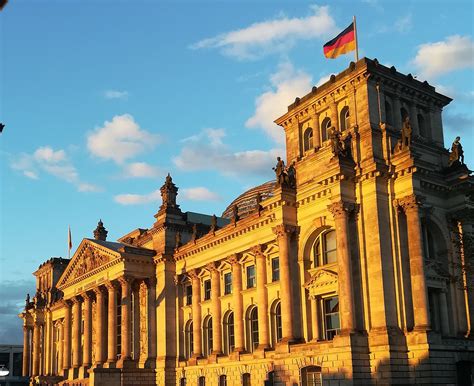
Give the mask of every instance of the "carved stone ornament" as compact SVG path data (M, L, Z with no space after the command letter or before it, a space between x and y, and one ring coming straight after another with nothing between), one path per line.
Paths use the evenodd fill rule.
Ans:
M147 304L148 294L148 290L147 285L145 281L141 281L139 288L139 312L140 344L140 362L144 362L148 356L148 309Z
M285 224L280 224L273 228L272 229L278 238L281 237L285 237L289 236L296 235L299 233L299 227Z
M265 246L261 244L257 244L250 249L251 253L257 258L264 258L265 256L264 254Z
M341 201L334 202L327 206L328 210L330 211L334 218L345 216L350 213L356 210L357 207L356 204L352 203L345 202L341 200Z
M94 250L92 247L88 246L80 257L78 262L77 262L74 270L72 276L74 278L81 276L109 262L109 257L105 255L100 254L100 252Z
M422 205L424 201L424 197L419 195L412 194L407 196L406 196L399 199L395 199L394 202L394 206L400 210L400 209L406 212L412 210L418 210Z

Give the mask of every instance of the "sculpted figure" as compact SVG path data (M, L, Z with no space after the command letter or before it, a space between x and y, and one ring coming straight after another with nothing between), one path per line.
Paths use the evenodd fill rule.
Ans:
M464 164L464 154L462 146L460 142L460 138L458 135L453 142L451 147L451 151L449 159L449 166L450 166L456 161L461 162L459 163Z
M277 163L275 167L272 169L275 171L276 177L277 185L280 186L284 185L286 178L285 162L279 157L277 157Z
M296 176L295 161L294 161L287 167L286 171L288 179L288 183L290 187L295 188L296 188Z
M331 145L332 153L335 155L339 155L343 154L344 150L343 143L341 139L341 134L335 127L331 127L330 130L329 137Z
M402 138L402 148L405 148L410 146L411 142L412 129L410 121L410 118L407 116L404 121L401 132Z

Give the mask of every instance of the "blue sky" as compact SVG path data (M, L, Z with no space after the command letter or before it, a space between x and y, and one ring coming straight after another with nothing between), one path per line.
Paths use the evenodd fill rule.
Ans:
M474 4L468 1L412 1L384 1L380 0L315 2L305 1L33 1L11 0L0 14L0 120L7 125L0 139L1 187L0 274L0 343L21 342L20 324L16 317L27 291L34 292L33 271L50 256L67 256L67 227L71 225L74 249L83 237L89 237L101 217L112 241L138 227L151 227L160 202L158 190L169 171L180 190L178 198L182 209L220 215L230 201L242 191L273 178L272 168L276 155L284 155L282 130L271 122L286 111L287 105L348 65L352 54L328 61L322 54L322 45L357 18L360 54L424 79L455 100L444 111L445 147L459 134L466 151L466 161L473 168L474 45L473 40Z

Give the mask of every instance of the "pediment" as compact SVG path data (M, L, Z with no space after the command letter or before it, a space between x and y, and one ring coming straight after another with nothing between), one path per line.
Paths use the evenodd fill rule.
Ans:
M332 287L337 285L338 279L338 275L335 271L328 269L318 269L305 284L305 288L307 288L311 294L315 290L319 292L318 289L323 288Z
M65 271L58 282L58 288L63 288L84 278L93 274L108 266L110 262L121 257L120 253L96 244L88 239L84 239L79 246L70 261Z
M447 281L449 275L445 272L442 269L436 261L427 261L425 268L425 277L429 280L442 282L446 282L446 279Z

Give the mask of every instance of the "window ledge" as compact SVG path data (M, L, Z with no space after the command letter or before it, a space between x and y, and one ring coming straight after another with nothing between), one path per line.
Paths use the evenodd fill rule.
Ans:
M256 291L256 287L250 287L252 288L248 288L241 291L241 294L245 294L253 291Z

